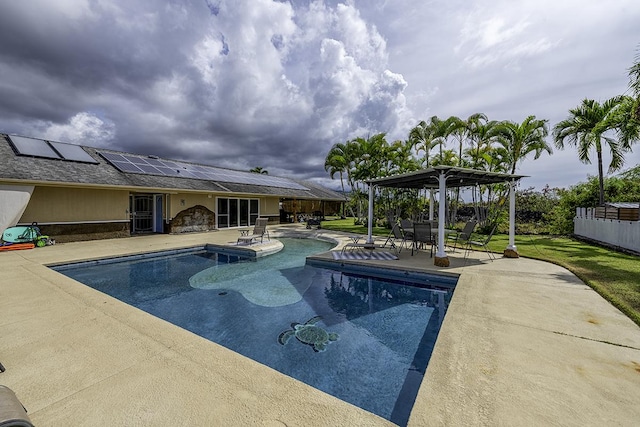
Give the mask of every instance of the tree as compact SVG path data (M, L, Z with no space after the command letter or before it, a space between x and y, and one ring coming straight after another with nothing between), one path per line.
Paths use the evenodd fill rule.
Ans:
M629 69L629 80L630 78L629 86L633 93L636 98L640 98L640 47L639 47L636 54L634 63ZM640 116L640 112L638 112L639 117Z
M634 64L629 69L629 88L632 92L633 96L628 96L624 97L619 108L617 113L613 119L621 143L628 148L634 143L640 141L640 47L635 58Z
M476 164L478 159L482 142L488 132L487 132L492 125L486 126L489 124L487 116L482 113L477 113L468 117L465 125L467 138L472 149L467 152L471 154L468 163L468 166L475 168L478 166ZM477 155L472 154L475 146Z
M451 128L451 135L454 135L457 140L458 144L458 157L457 155L458 162L457 167L464 167L463 158L463 141L467 138L468 132L467 123L456 116L451 116L450 119L453 122Z
M331 179L333 179L336 173L339 173L342 191L345 198L345 206L348 201L344 186L344 173L349 173L350 164L351 162L350 151L346 145L341 143L335 143L329 151L325 160L325 164L324 165L325 171L329 172Z
M456 116L452 116L444 120L442 120L436 116L432 116L430 120L429 124L433 147L438 146L439 148L439 157L438 164L446 164L443 157L448 137L454 133L458 127L464 126L463 125Z
M411 144L416 150L416 152L425 151L425 156L424 161L425 167L429 167L430 150L435 147L431 133L432 129L426 121L420 121L418 125L411 130L409 136L409 140Z
M546 222L551 226L551 233L567 235L572 234L574 230L574 219L577 207L587 207L592 206L599 200L600 185L598 177L589 176L587 182L579 183L566 189L557 189L558 199L551 212L544 216ZM640 199L640 183L637 170L633 169L619 175L605 178L604 183L604 189L607 199L612 202L621 202Z
M609 173L619 170L623 166L625 147L612 137L604 134L615 128L615 123L610 118L622 101L622 97L618 96L608 100L601 104L595 100L585 99L578 107L571 109L569 117L554 126L553 134L556 147L563 150L566 142L576 147L578 151L578 159L585 164L591 164L590 151L595 149L597 155L599 187L599 204L604 205L604 179L602 154L603 142L609 147L611 154L611 161L608 168Z
M250 170L249 172L253 173L264 174L268 174L268 171L263 169L262 167L255 167L251 169Z
M552 154L552 148L547 144L546 139L548 132L547 120L540 120L532 115L526 118L521 124L509 121L505 121L500 123L496 126L497 140L506 150L508 154L508 170L514 175L518 163L524 160L530 153L535 152L534 159L538 159L545 150L548 154Z

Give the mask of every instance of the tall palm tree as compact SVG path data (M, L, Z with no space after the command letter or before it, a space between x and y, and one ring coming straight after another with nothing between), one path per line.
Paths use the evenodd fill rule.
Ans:
M458 151L457 155L458 161L457 167L464 167L463 160L463 141L467 138L468 132L467 127L467 123L456 116L452 116L448 119L452 121L450 132L456 139L458 143Z
M412 146L409 140L402 141L398 139L389 145L387 160L387 164L385 167L385 173L387 176L397 174L419 170L419 164L412 154Z
M640 141L640 46L639 46L634 63L629 69L629 88L632 92L632 96L628 96L624 97L615 120L617 121L616 128L621 142L625 147L629 147L634 143Z
M599 204L604 205L604 179L602 154L603 144L607 145L611 153L611 161L608 168L609 173L619 170L623 166L625 147L612 137L605 134L614 128L615 124L610 118L622 101L624 97L618 96L607 100L601 104L595 100L584 99L579 106L571 110L568 118L556 124L553 130L554 141L557 148L564 149L565 141L577 148L579 160L586 164L591 164L590 151L595 149L598 163L599 195Z
M364 181L368 179L380 177L381 172L384 168L383 167L386 162L386 158L389 148L385 133L380 133L366 138L356 138L352 141L355 145L357 154L354 177L360 181Z
M432 129L428 123L424 121L420 121L419 124L412 129L409 134L409 141L419 154L420 150L425 152L424 164L428 169L430 161L430 150L436 146L433 142Z
M480 153L482 149L482 146L488 144L492 136L492 129L495 127L496 121L489 121L486 115L482 113L476 113L469 117L466 122L466 130L469 144L473 150L469 150L470 158L468 162L469 166L473 168L476 168L480 162Z
M514 175L518 163L524 160L531 152L535 152L534 159L538 159L544 150L551 155L553 150L547 143L546 139L548 132L547 120L540 120L532 115L526 118L521 124L509 121L500 122L496 127L497 140L506 150L508 154L508 170Z
M438 146L439 148L439 158L440 156L439 164L443 164L443 154L446 149L445 146L450 135L455 131L457 127L461 126L458 117L452 116L444 120L441 119L436 116L430 118L429 126L431 130L432 142L433 147Z
M329 151L325 160L324 169L330 174L330 178L333 179L335 174L339 173L342 191L345 198L345 203L349 199L347 198L344 186L344 173L348 173L350 164L349 151L346 145L341 143L335 143Z
M629 69L629 77L630 81L629 86L633 92L635 97L640 99L640 46L639 46L636 54L634 63ZM637 113L640 115L640 112Z

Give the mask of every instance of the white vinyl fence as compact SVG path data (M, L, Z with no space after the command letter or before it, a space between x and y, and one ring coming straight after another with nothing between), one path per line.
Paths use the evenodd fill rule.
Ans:
M629 250L640 254L640 221L629 221L613 219L595 218L595 208L577 208L574 220L574 235L599 242L616 248Z

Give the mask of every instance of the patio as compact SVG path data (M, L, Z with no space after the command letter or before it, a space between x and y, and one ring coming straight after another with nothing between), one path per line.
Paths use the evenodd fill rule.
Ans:
M151 236L62 244L26 251L0 253L0 326L3 332L0 359L7 371L0 374L0 382L15 391L36 426L108 426L222 425L389 426L387 421L80 284L43 266L48 264L194 246L207 243L226 244L237 240L237 229L217 232ZM640 394L640 328L564 268L526 258L489 260L484 252L474 252L466 266L461 252L449 253L450 267L435 267L426 250L413 255L403 249L397 261L356 261L407 270L422 270L461 275L409 422L409 426L442 425L635 425L640 416L637 398ZM307 230L300 224L269 227L272 240L279 234L322 237L340 242L334 251L349 241L348 236L323 230ZM268 251L273 244L264 243L252 249ZM318 256L332 261L330 253Z

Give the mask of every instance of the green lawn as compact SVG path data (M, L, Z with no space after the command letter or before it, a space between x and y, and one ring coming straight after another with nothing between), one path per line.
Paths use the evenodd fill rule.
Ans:
M621 253L605 248L565 237L536 236L518 235L514 241L521 256L550 262L564 267L568 269L629 317L640 326L640 257ZM367 229L363 226L354 226L352 217L344 220L334 220L322 222L322 228L330 230L344 231L356 234L367 234ZM493 237L488 247L501 254L508 244L508 235L497 234ZM374 235L385 236L389 235L389 230L385 228L374 227L373 231Z

